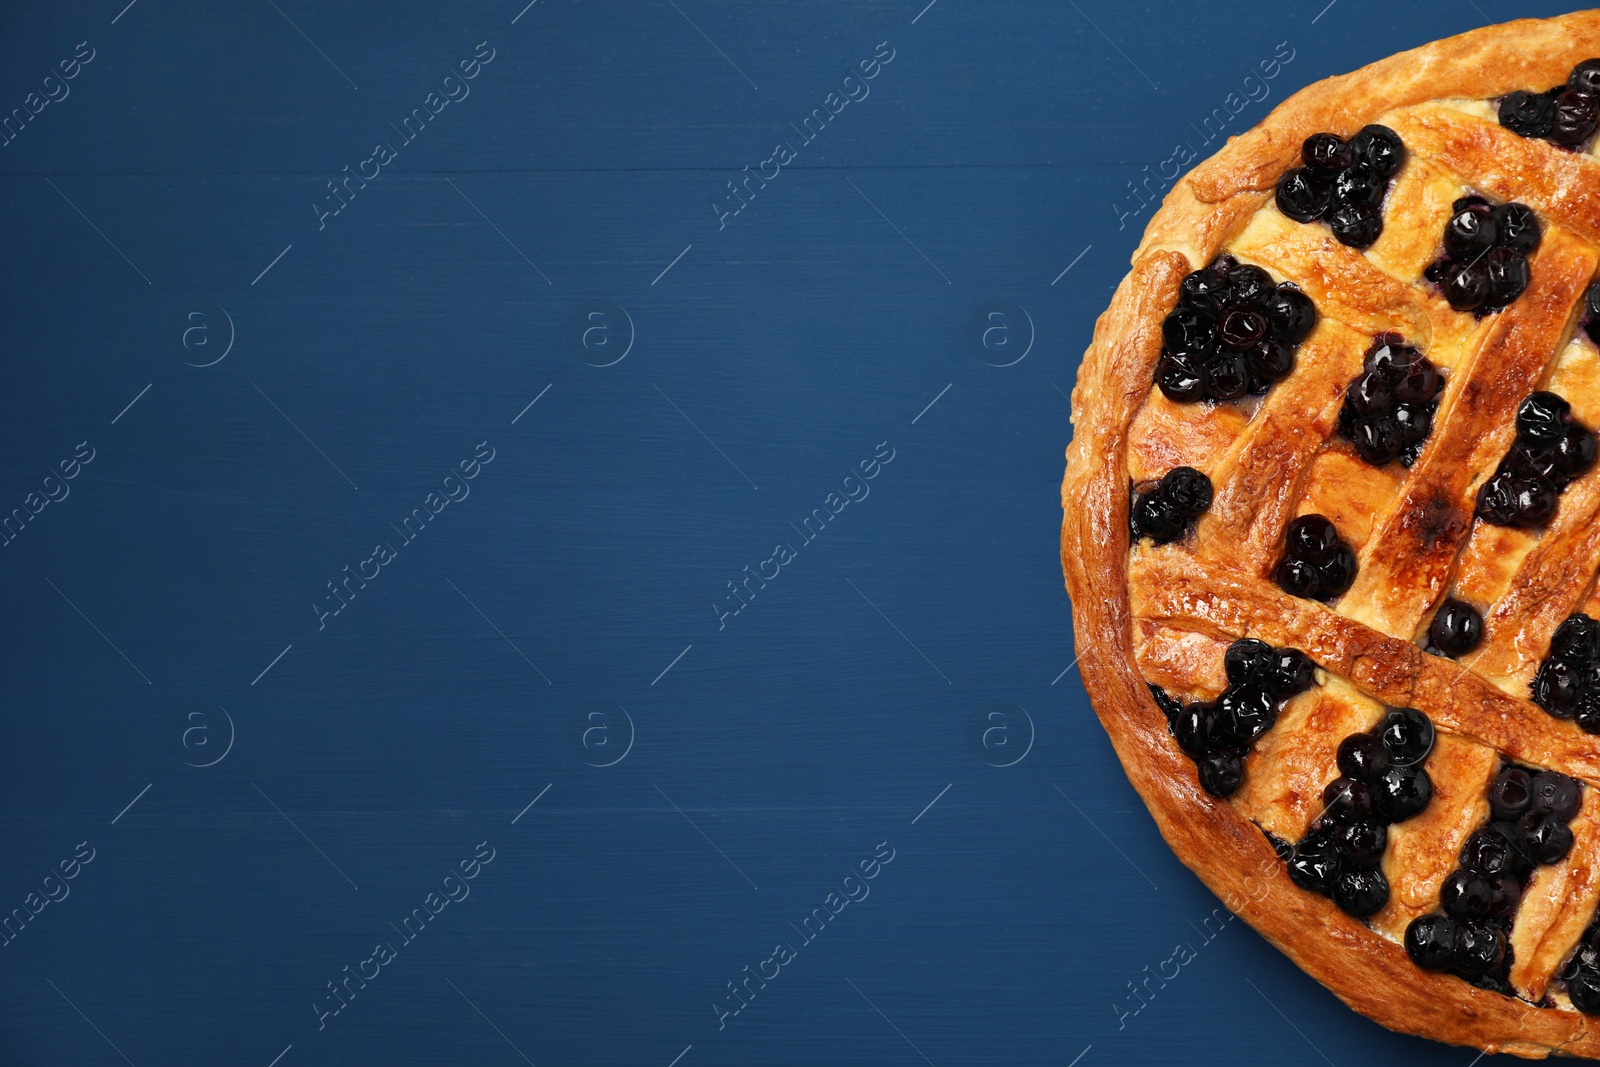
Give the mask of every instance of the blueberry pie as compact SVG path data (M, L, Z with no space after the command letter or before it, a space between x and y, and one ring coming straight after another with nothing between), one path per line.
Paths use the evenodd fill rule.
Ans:
M1468 32L1308 87L1178 182L1152 220L1084 358L1074 396L1061 546L1084 682L1123 765L1173 849L1227 905L1357 1011L1393 1029L1498 1053L1600 1055L1600 451L1600 11Z

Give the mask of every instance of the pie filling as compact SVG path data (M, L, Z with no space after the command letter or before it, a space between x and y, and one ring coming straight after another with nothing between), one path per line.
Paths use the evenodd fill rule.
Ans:
M1404 944L1412 960L1423 969L1452 972L1482 987L1514 996L1509 974L1514 958L1510 941L1516 909L1537 867L1554 865L1567 857L1575 839L1568 825L1582 807L1582 783L1558 772L1528 768L1506 761L1489 789L1490 819L1474 832L1460 851L1459 866L1445 878L1439 889L1440 911L1415 918L1406 929Z
M1433 795L1432 782L1422 764L1433 747L1435 735L1431 720L1413 708L1390 709L1371 732L1354 733L1342 741L1336 754L1340 776L1328 783L1322 794L1324 808L1287 859L1290 878L1302 888L1331 897L1343 911L1363 920L1383 909L1390 899L1390 886L1380 867L1387 846L1389 826L1411 818L1426 809Z
M1239 263L1226 253L1182 280L1178 305L1163 322L1163 351L1155 376L1162 393L1174 402L1233 401L1252 393L1261 394L1294 370L1296 349L1316 325L1318 315L1312 300L1292 283L1275 284L1263 268Z
M1573 719L1588 733L1600 735L1600 625L1588 615L1580 613L1567 618L1554 634L1548 656L1542 662L1531 686L1531 698L1554 718Z
M1130 526L1135 539L1148 536L1157 544L1166 544L1181 537L1210 505L1213 498L1212 484L1206 475L1192 467L1182 466L1168 471L1155 485L1134 493L1130 508Z
M1312 600L1331 601L1349 589L1357 574L1357 558L1349 544L1342 539L1333 523L1322 515L1310 514L1294 519L1286 528L1285 553L1273 572L1280 588L1292 595Z
M1363 372L1348 385L1338 424L1340 435L1351 442L1360 459L1373 466L1382 466L1397 459L1408 469L1416 461L1430 433L1444 379L1432 362L1395 332L1377 335L1364 357Z
M1274 725L1285 701L1314 685L1314 668L1309 658L1296 649L1276 649L1259 640L1245 638L1229 645L1224 659L1228 685L1215 701L1182 702L1154 684L1149 688L1168 721L1169 729L1182 751L1195 761L1201 786L1214 797L1227 797L1237 791L1244 777L1244 758L1256 740Z
M1472 311L1478 318L1503 310L1525 291L1532 277L1527 257L1538 249L1543 232L1533 208L1517 202L1494 205L1485 197L1470 194L1453 202L1451 217L1444 229L1441 254L1424 270L1424 279L1438 284L1441 294L1455 311Z
M1507 94L1498 103L1498 118L1502 126L1521 136L1545 140L1561 148L1578 149L1588 145L1600 124L1600 60L1590 59L1575 65L1566 82L1541 93L1518 91Z
M1550 391L1537 391L1526 398L1516 412L1516 440L1493 475L1480 489L1477 507L1478 518L1495 525L1530 529L1545 526L1555 514L1560 491L1595 465L1597 452L1596 436L1590 429L1572 418L1570 402Z
M1346 143L1333 133L1317 133L1306 139L1301 150L1304 165L1286 172L1276 185L1276 201L1280 212L1301 224L1326 220L1334 236L1343 244L1363 250L1376 242L1383 230L1382 206L1392 178L1405 162L1405 149L1398 134L1384 125L1367 125Z

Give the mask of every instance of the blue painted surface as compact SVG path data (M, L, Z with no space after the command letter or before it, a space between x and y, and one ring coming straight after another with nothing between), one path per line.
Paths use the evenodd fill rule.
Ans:
M763 3L308 4L98 0L0 11L0 107L55 94L0 152L8 358L0 361L0 508L55 495L0 552L0 598L8 605L2 907L55 895L0 952L0 1063L228 1063L949 1064L1466 1062L1470 1053L1390 1034L1352 1014L1240 923L1204 925L1219 903L1172 858L1118 767L1079 683L1056 555L1058 483L1077 359L1142 227L1125 189L1240 92L1237 133L1298 86L1484 21L1475 4L1337 4ZM1197 953L1146 1007L1128 993L1181 942ZM727 188L747 167L770 176L736 215ZM809 143L796 128L833 93L839 112ZM1557 4L1494 3L1493 19L1557 12ZM332 199L345 167L377 176ZM408 142L396 126L439 94ZM349 602L327 588L355 571Z

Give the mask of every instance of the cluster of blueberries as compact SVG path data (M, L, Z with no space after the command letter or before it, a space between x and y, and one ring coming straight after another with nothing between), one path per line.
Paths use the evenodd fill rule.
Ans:
M1203 268L1186 275L1181 284L1178 304L1163 322L1163 351L1155 376L1162 393L1174 402L1227 401L1265 390L1293 370L1296 349L1317 323L1317 311L1311 299L1291 282L1275 284L1264 269L1241 263L1224 253Z
M1284 215L1302 224L1326 219L1335 237L1345 245L1364 250L1376 241L1383 230L1382 205L1390 180L1405 161L1405 149L1399 135L1382 125L1367 125L1346 142L1333 133L1316 133L1303 141L1302 166L1287 171L1276 184L1276 205Z
M1502 767L1489 792L1491 819L1469 837L1459 857L1459 868L1446 877L1440 888L1441 912L1420 916L1409 924L1403 941L1410 958L1421 968L1439 971L1450 970L1484 988L1512 993L1505 977L1510 964L1509 933L1516 909L1535 867L1560 862L1572 848L1573 834L1568 824L1581 808L1582 786L1578 781L1552 770L1538 771L1508 763Z
M1564 981L1568 995L1575 1007L1585 1014L1600 1015L1600 915L1598 915L1585 932L1577 947L1558 976Z
M1600 623L1586 614L1578 613L1566 619L1553 633L1549 654L1541 664L1531 686L1531 699L1552 716L1563 719L1575 719L1579 726L1590 734L1600 734Z
M1286 530L1285 556L1276 566L1274 576L1279 587L1291 595L1313 600L1330 601L1343 593L1350 587L1357 573L1357 560L1354 552L1342 538L1331 521L1319 514L1308 514L1292 520Z
M1213 498L1213 485L1205 474L1191 467L1181 466L1169 470L1154 487L1143 492L1135 492L1130 509L1130 525L1134 539L1149 537L1157 544L1166 544L1182 536L1196 518L1210 506Z
M1338 421L1339 433L1351 441L1358 455L1370 465L1381 466L1397 459L1408 468L1415 462L1429 434L1444 382L1436 367L1414 346L1405 343L1399 333L1378 334L1364 356L1363 372L1348 385Z
M1588 59L1576 65L1565 83L1542 93L1516 91L1506 95L1499 103L1498 118L1502 126L1521 136L1542 139L1564 148L1578 148L1591 138L1600 124L1600 59Z
M1570 403L1555 393L1539 390L1525 399L1516 413L1516 441L1478 494L1477 514L1483 521L1496 525L1531 529L1543 526L1555 515L1560 491L1594 466L1597 456L1596 434L1571 416Z
M1243 758L1255 740L1273 726L1284 702L1314 685L1314 667L1310 659L1297 649L1276 649L1262 641L1248 638L1231 643L1225 654L1225 667L1229 685L1216 701L1181 703L1153 683L1150 688L1181 750L1196 762L1200 784L1211 796L1226 797L1237 791L1243 778Z
M1447 598L1439 607L1429 627L1429 641L1425 650L1453 658L1458 658L1476 649L1482 640L1484 632L1482 615L1472 604L1454 598Z
M1354 917L1365 919L1383 908L1390 896L1390 886L1379 867L1387 844L1387 826L1420 814L1432 799L1432 781L1421 764L1432 750L1436 734L1430 719L1413 708L1390 709L1371 733L1356 733L1342 740L1336 758L1341 775L1328 784L1323 792L1324 812L1312 822L1305 837L1292 850L1287 859L1289 876L1301 888L1331 897L1339 908Z
M1495 205L1483 197L1471 194L1455 201L1443 235L1443 254L1424 269L1424 279L1438 284L1445 299L1456 312L1472 311L1479 318L1504 309L1525 291L1531 278L1528 258L1539 246L1543 232L1534 211L1524 203L1512 202Z

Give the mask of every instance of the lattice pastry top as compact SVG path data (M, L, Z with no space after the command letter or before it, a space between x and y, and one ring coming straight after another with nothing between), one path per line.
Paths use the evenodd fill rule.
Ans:
M1356 1010L1394 1029L1521 1056L1600 1055L1600 535L1600 479L1593 428L1600 427L1600 57L1600 11L1487 27L1307 87L1178 183L1152 220L1086 354L1073 399L1074 435L1064 484L1062 553L1085 683L1126 770L1174 850L1228 905Z

